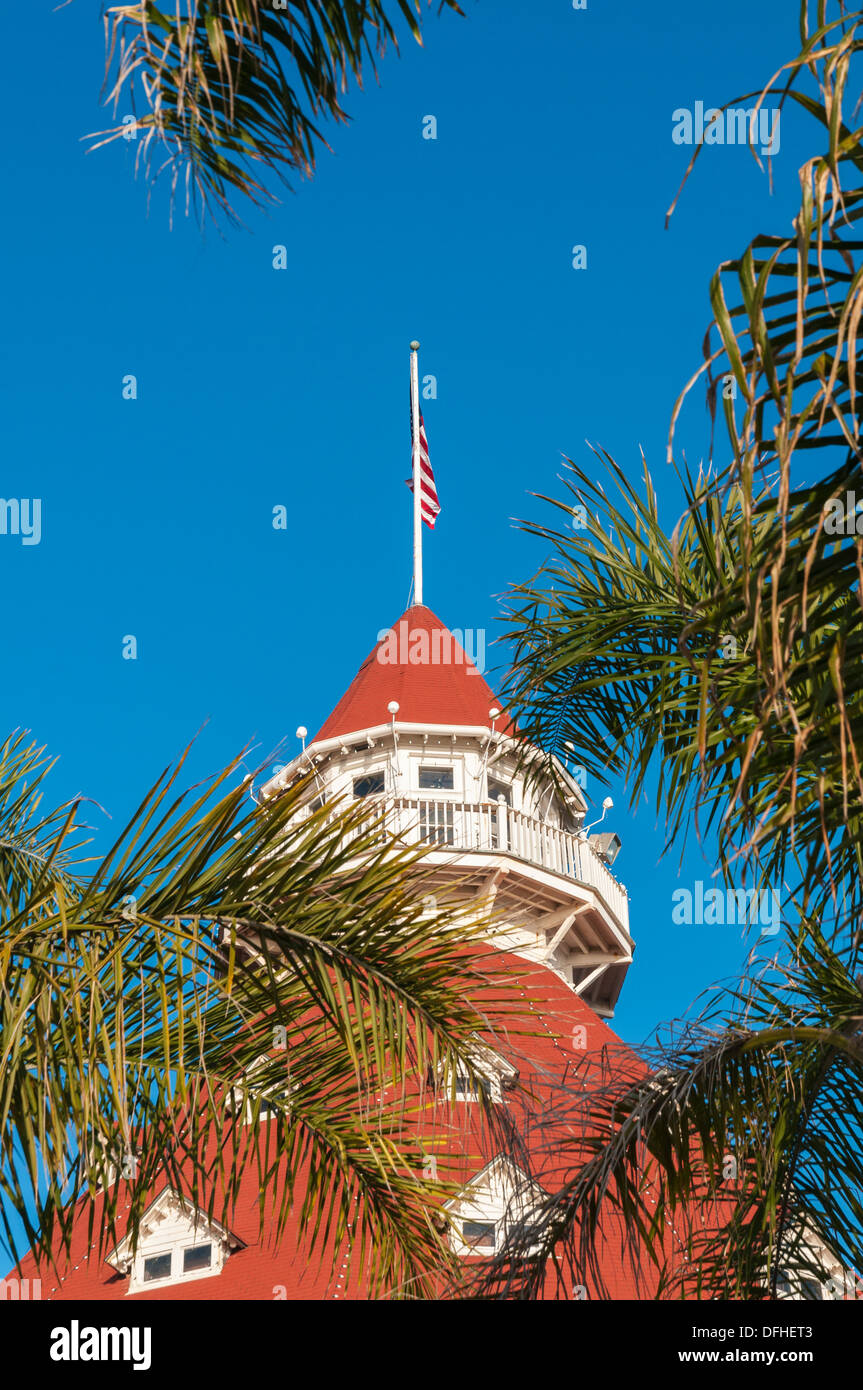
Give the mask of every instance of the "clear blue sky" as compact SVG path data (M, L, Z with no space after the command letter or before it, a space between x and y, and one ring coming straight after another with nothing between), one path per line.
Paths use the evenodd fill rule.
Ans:
M351 126L334 129L315 178L267 216L245 208L248 228L220 235L179 217L169 231L165 196L133 181L134 143L87 155L79 137L108 123L98 101L104 57L98 5L78 0L55 12L46 0L32 0L16 14L16 51L30 56L5 71L6 163L3 497L42 498L42 543L0 537L5 613L1 729L25 725L61 759L52 783L57 801L82 790L120 825L164 766L205 723L189 776L217 768L249 740L264 754L323 720L382 629L404 609L411 579L407 343L422 340L421 371L436 374L439 396L424 409L443 513L426 547L426 602L452 627L494 630L497 596L533 572L543 553L512 521L544 510L527 494L555 492L562 453L585 460L587 438L602 444L635 476L643 446L673 525L680 501L664 459L668 418L676 393L700 360L711 271L760 231L787 231L794 209L798 166L809 149L790 115L783 127L773 195L746 148L708 150L667 232L662 222L691 152L671 142L673 109L722 102L755 86L796 50L796 5L789 0L727 0L722 6L594 0L580 13L565 0L466 0L467 18L429 13L424 50L406 40L362 93L350 94ZM614 1026L632 1042L683 1011L710 982L736 972L746 952L738 927L673 925L671 890L711 874L692 847L678 879L676 853L658 863L664 840L650 805L628 814L618 793L619 874L629 888L637 951ZM681 441L694 461L707 450L707 417L700 398L685 414ZM272 270L273 244L288 246L289 270ZM588 246L588 269L571 269L573 244ZM288 506L288 531L272 530L274 505ZM137 636L138 661L122 660L123 635ZM420 138L425 114L437 116L438 140ZM121 399L122 378L137 376L138 400ZM94 810L103 849L112 824Z

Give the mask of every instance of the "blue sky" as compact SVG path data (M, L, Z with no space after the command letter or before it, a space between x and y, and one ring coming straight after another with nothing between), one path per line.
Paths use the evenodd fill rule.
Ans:
M465 19L430 12L422 50L409 40L347 104L353 123L329 131L334 153L321 153L317 176L267 215L245 207L246 229L218 232L179 217L169 230L166 197L133 180L134 143L88 154L80 136L109 124L98 103L104 57L98 5L77 0L62 9L34 0L16 16L17 51L39 53L38 92L30 62L6 72L7 176L11 210L2 227L6 288L2 496L42 499L41 544L0 536L0 568L7 601L0 728L27 727L61 759L51 781L57 801L81 791L93 799L100 848L166 764L202 726L189 777L217 768L249 741L259 758L324 720L377 636L405 608L410 580L408 341L421 339L421 372L437 376L438 398L423 405L443 513L425 548L425 600L451 628L496 630L497 598L541 563L543 551L513 521L546 512L529 494L558 492L561 454L584 460L590 438L637 477L643 446L672 526L681 500L664 459L669 414L679 389L700 361L711 272L759 231L788 231L808 133L784 116L773 191L744 147L706 150L668 231L663 220L691 152L671 142L674 109L721 102L755 87L796 50L796 5L730 0L721 7L590 0L584 12L561 0L468 0ZM625 840L616 868L629 889L636 954L614 1026L633 1043L685 1009L706 985L737 972L746 950L738 927L674 925L671 892L711 873L693 846L658 863L664 840L651 805L627 813L621 793L609 822ZM680 439L692 461L706 453L709 421L699 396L685 412ZM288 270L272 269L274 244L288 247ZM587 269L572 270L572 245L587 246ZM138 660L122 660L124 635L137 636ZM287 531L272 529L272 508L287 506ZM122 400L122 379L137 377L138 400ZM426 114L437 117L437 140L421 138Z

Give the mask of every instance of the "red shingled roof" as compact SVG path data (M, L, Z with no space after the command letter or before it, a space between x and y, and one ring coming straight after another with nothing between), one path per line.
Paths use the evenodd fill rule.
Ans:
M398 722L456 726L490 726L489 709L500 704L483 677L444 624L424 605L410 606L367 657L350 686L315 737L316 741L348 734L389 722L388 703L394 700L399 703ZM499 732L513 731L505 716L495 724Z
M303 1196L303 1175L299 1175L293 1208L281 1239L276 1238L275 1223L262 1235L259 1226L259 1180L256 1162L250 1162L242 1175L237 1207L226 1224L244 1245L230 1253L220 1274L128 1295L129 1279L98 1259L93 1233L88 1232L87 1201L81 1201L69 1262L56 1250L61 1273L38 1265L31 1254L23 1258L23 1278L42 1277L42 1299L107 1301L132 1297L136 1301L360 1299L367 1297L362 1269L348 1262L346 1249L333 1268L331 1243L311 1256L299 1232L297 1215ZM495 1047L519 1067L520 1081L532 1095L531 1109L549 1104L561 1083L571 1079L586 1050L595 1068L621 1067L638 1073L644 1065L548 967L482 946L478 950L506 963L518 977L527 1015L532 1019L530 1033L508 1040L496 1038ZM500 1149L487 1132L477 1128L472 1106L432 1100L419 1130L435 1132L437 1154L447 1153L447 1176L469 1182ZM606 1298L652 1297L656 1291L656 1275L646 1258L640 1279L636 1279L625 1243L611 1214L597 1244ZM564 1179L566 1163L555 1155L555 1147L537 1149L537 1132L519 1123L520 1103L514 1094L505 1105L523 1133L532 1159L533 1177L552 1193ZM550 1269L546 1298L571 1297L569 1292L558 1287ZM669 1253L676 1256L681 1241L670 1226L667 1235ZM590 1298L598 1295L591 1278L585 1278ZM118 1222L122 1235L125 1212ZM165 1182L155 1185L155 1198Z

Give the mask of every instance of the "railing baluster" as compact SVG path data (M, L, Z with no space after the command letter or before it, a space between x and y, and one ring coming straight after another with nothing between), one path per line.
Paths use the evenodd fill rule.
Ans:
M588 843L570 832L513 809L503 801L498 804L455 802L442 799L398 797L369 807L370 816L383 814L387 830L398 835L407 843L423 842L462 849L508 853L588 885L601 895L621 922L625 924L627 915L625 891Z

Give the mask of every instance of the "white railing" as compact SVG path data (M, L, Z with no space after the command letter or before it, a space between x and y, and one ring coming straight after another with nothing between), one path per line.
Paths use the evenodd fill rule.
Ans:
M378 816L384 811L386 829L407 844L429 843L458 851L502 852L575 880L596 890L621 925L628 929L627 897L624 889L585 839L510 808L506 804L466 803L440 798L392 797L369 797L369 815Z

